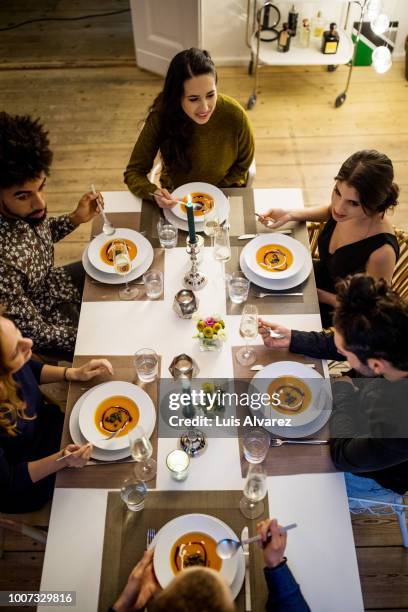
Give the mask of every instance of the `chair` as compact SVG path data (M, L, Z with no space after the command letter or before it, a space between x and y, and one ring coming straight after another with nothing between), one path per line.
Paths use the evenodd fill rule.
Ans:
M51 508L51 500L44 507L37 511L29 513L13 514L0 513L0 558L3 556L5 531L7 529L27 536L42 544L46 544L47 532L43 528L48 528Z
M149 182L155 183L159 176L162 168L162 164L160 155L158 155L152 168L148 176ZM248 170L248 177L246 187L252 187L256 174L256 164L255 157L252 161Z
M370 514L376 516L383 516L393 514L397 515L402 538L402 544L404 548L408 548L408 531L405 510L408 506L403 503L403 497L395 493L394 501L384 502L373 499L364 499L349 497L349 509L351 514Z
M404 299L408 299L408 233L394 226L395 233L400 249L400 254L395 267L391 284L392 288L398 295ZM309 236L310 248L312 258L319 259L318 244L319 237L325 225L325 222L308 222L307 227Z

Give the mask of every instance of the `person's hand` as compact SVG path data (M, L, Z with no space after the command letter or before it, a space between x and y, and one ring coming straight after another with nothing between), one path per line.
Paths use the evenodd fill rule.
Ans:
M260 544L263 549L263 554L265 565L270 568L277 567L284 559L284 555L287 539L287 532L282 532L281 534L280 527L276 519L268 519L257 524L257 532L262 538Z
M258 330L263 340L265 346L269 348L289 348L291 340L291 330L280 325L268 322L262 319L258 319ZM271 330L274 333L271 336Z
M272 229L276 229L291 221L295 220L292 211L288 210L271 208L258 216L258 220L267 227Z
M151 597L161 590L154 573L153 566L153 556L154 550L153 548L144 552L143 557L134 568L129 576L127 583L124 589L113 607L118 612L126 612L144 608Z
M108 374L113 375L114 372L111 363L106 359L92 359L81 367L73 368L68 368L66 377L68 381L87 381L91 380L97 376L108 373Z
M327 304L333 307L337 306L337 299L335 294L322 289L317 288L317 293L319 302Z
M77 207L74 212L69 215L71 222L75 225L79 225L89 221L95 217L99 213L98 204L103 208L103 200L102 196L99 191L95 193L91 192L86 192L79 201Z
M164 208L173 208L177 204L177 200L173 198L169 191L163 188L157 188L153 195L155 200L159 207Z
M63 452L63 456L67 456L65 460L60 462L69 467L80 468L84 467L91 456L92 448L92 444L88 443L82 446L75 444L70 444L66 446Z

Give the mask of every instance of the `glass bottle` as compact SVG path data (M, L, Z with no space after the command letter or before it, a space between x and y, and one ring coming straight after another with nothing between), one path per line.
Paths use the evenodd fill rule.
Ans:
M309 47L310 41L310 23L309 19L303 19L302 24L302 26L300 30L300 45L304 48L305 48Z
M293 3L292 7L289 12L288 17L288 28L291 36L296 36L297 30L298 17L298 13L295 8L295 6Z
M312 36L315 38L321 39L322 36L324 31L324 21L322 17L322 12L320 11L319 10L316 17L312 19Z
M288 28L288 23L283 23L283 28L279 33L277 49L280 52L288 52L290 47L290 42L291 38L289 29Z
M335 54L337 51L339 43L339 35L337 31L337 27L336 23L330 23L330 29L324 32L322 40L321 50L323 54Z

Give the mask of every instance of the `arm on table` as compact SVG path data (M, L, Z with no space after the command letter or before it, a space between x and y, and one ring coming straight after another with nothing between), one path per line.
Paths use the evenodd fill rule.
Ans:
M259 216L259 221L270 228L276 229L291 221L301 222L312 221L326 221L330 218L331 212L331 208L329 204L320 206L289 210L274 208L269 209ZM273 221L272 225L267 223Z

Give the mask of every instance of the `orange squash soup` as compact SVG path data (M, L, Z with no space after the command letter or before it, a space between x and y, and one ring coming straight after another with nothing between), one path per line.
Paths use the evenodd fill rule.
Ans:
M256 260L258 265L264 270L276 273L287 270L293 264L293 254L289 249L281 245L269 244L270 245L265 245L258 249L256 253Z
M128 434L137 424L139 420L139 411L138 407L130 398L123 396L112 396L104 400L97 406L94 417L96 427L103 435L107 435L119 430L127 422L126 426L123 429L116 437L120 437Z
M209 567L215 570L220 571L223 562L216 552L216 543L214 539L208 535L200 532L191 532L182 535L176 541L171 550L170 559L172 570L175 575L184 569L193 566Z
M299 414L303 412L309 407L312 397L311 391L308 385L302 380L296 377L290 376L282 376L284 377L279 377L272 381L268 388L268 394L271 396L276 393L279 397L280 405L273 405L276 411L286 415L295 414Z
M126 243L127 248L130 260L133 261L137 254L137 246L130 240L123 238L117 238L114 240L109 240L101 247L100 252L100 256L103 262L108 265L113 266L113 261L114 257L113 248L110 252L111 245L116 241L120 241Z
M190 202L199 206L193 211L195 217L199 217L209 213L214 207L214 199L209 195L204 193L198 192L194 192L191 194L191 198ZM184 213L187 214L187 209L185 205L181 205L181 208ZM184 196L183 201L187 203L189 202L188 196Z

